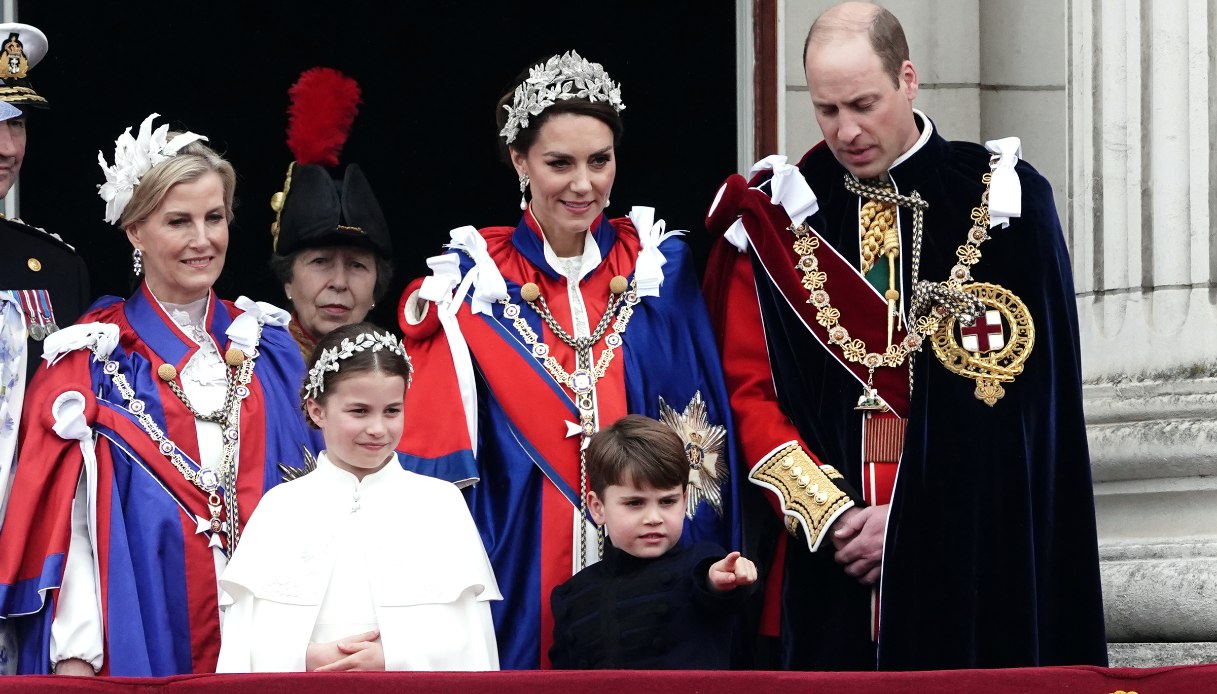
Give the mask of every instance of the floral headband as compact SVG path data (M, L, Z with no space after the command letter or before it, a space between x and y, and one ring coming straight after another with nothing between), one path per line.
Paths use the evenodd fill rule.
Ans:
M560 100L585 99L591 102L606 102L619 113L626 108L621 99L620 86L611 79L601 64L588 61L572 50L561 56L554 55L546 63L530 68L529 77L515 89L513 103L502 107L510 114L500 134L509 145L515 140L520 130L528 127L530 117L535 117Z
M400 341L390 333L371 332L358 334L354 339L346 338L336 347L324 350L309 372L308 381L305 387L305 397L315 399L324 392L324 379L327 372L337 373L340 368L340 362L360 352L370 349L374 352L384 349L404 358L408 367L407 389L412 381L412 363Z
M141 123L137 137L132 137L130 126L117 138L113 166L108 166L102 152L98 151L98 162L106 178L106 183L99 186L99 195L106 204L105 221L117 225L132 196L134 188L145 174L158 164L176 155L181 148L196 141L207 141L207 137L190 132L183 133L166 142L169 125L163 124L153 132L151 123L160 114L152 113Z

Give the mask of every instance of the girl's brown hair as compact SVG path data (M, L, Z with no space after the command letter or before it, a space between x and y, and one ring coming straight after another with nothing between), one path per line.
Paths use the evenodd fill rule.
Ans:
M322 405L334 387L343 380L360 373L372 372L384 374L389 377L400 376L407 384L411 381L412 367L406 358L387 349L363 349L340 361L338 370L324 372L322 390L311 399ZM316 344L306 366L310 372L314 368L324 351L339 347L344 339L354 340L364 333L388 333L370 322L361 322L340 327L330 332ZM309 427L318 428L307 412L309 377L307 373L300 392L302 410Z

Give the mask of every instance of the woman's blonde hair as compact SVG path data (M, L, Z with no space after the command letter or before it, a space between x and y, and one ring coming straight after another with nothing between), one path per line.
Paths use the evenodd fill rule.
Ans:
M232 165L204 143L197 141L184 146L172 157L158 164L144 175L134 189L130 200L123 211L119 226L124 229L144 221L155 211L169 191L175 184L196 181L208 172L216 172L220 177L224 190L225 216L228 221L232 221L236 179ZM170 132L166 138L170 141L180 133Z

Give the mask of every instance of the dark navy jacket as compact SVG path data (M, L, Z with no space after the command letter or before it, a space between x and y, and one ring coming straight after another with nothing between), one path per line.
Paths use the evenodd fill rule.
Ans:
M675 547L659 558L640 559L613 547L606 547L604 560L583 570L552 591L551 599L555 623L553 645L549 654L555 669L682 669L697 670L728 669L730 659L733 628L738 610L752 593L756 584L721 593L711 592L706 578L710 566L727 554L715 544L703 543L687 548Z

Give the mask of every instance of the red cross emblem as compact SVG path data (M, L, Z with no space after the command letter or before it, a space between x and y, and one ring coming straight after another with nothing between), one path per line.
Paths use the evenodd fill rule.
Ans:
M980 316L972 326L960 327L962 348L970 352L990 352L1004 348L1005 342L1001 316L999 311L990 309Z

